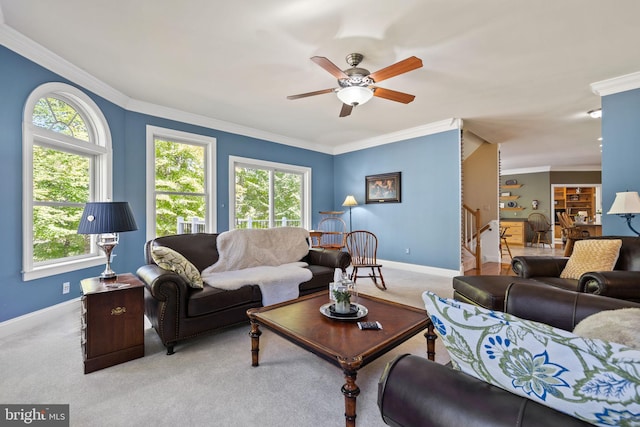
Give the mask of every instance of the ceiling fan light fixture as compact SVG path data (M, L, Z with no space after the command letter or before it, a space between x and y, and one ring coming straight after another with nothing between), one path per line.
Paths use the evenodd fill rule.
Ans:
M361 105L369 101L374 95L373 90L367 87L359 86L349 86L341 89L337 92L338 98L345 104L353 106Z

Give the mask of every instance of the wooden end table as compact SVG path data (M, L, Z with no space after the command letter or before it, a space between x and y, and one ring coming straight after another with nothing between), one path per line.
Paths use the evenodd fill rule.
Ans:
M360 330L355 321L344 321L328 318L320 312L320 307L329 302L328 292L321 292L282 303L265 307L249 309L247 313L251 322L251 340L252 366L259 367L259 349L260 325L269 329L293 343L317 355L342 369L345 377L345 384L340 388L345 398L345 419L347 427L356 427L356 399L361 391L356 383L357 371L383 354L391 350L426 328L427 352L430 360L434 360L435 352L435 333L425 310L365 295L359 295L359 303L368 309L368 315L360 321L379 321L382 325L383 330Z
M108 281L101 281L98 277L81 280L82 295L82 315L81 338L84 362L84 374L88 373L144 356L144 284L134 275L130 273L118 275L116 279Z

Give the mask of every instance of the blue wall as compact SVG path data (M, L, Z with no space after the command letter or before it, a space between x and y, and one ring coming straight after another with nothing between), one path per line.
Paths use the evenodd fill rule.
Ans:
M228 157L232 155L312 167L312 225L318 225L320 210L342 210L341 204L346 194L354 194L361 205L353 209L354 227L373 230L380 238L380 258L389 260L457 270L460 263L459 235L460 183L458 131L451 131L335 156L125 110L79 86L98 104L109 124L113 145L113 200L129 200L140 230L121 234L121 243L115 251L113 267L117 272L134 271L144 262L142 250L145 239L145 190L146 124L215 137L217 141L217 227L220 232L228 229ZM25 101L31 92L41 84L49 82L73 83L0 45L0 179L3 184L3 205L0 211L0 233L5 242L0 248L0 322L81 296L79 283L82 278L99 275L102 266L25 282L22 281L22 118ZM364 175L402 171L402 204L364 205ZM72 282L70 294L62 295L62 282ZM404 248L410 248L411 254L404 254Z
M602 153L603 235L635 235L628 227L625 220L615 215L606 215L614 200L616 192L631 191L640 191L640 175L639 171L640 149L640 89L629 91L602 97L602 128L603 146ZM636 230L640 230L640 215L636 217L631 223Z
M121 234L121 244L114 252L113 268L116 272L135 271L143 262L142 248L145 240L145 188L146 124L216 137L217 141L217 227L219 232L228 229L228 155L235 155L312 167L313 206L331 206L334 200L333 185L323 185L324 180L317 177L333 177L333 156L312 151L128 111L80 87L98 104L109 124L113 145L113 200L126 200L130 202L139 227L139 231ZM4 130L0 135L0 177L3 183L3 205L1 209L0 232L5 242L0 249L0 322L80 296L79 282L82 278L99 275L103 266L25 282L22 281L22 118L24 105L29 94L38 86L47 82L73 83L5 48L0 46L0 128ZM62 295L62 282L72 282L71 293ZM319 214L315 214L313 221L317 223Z
M460 211L461 207L460 184L460 149L459 130L449 131L344 154L336 156L334 189L336 209L345 209L340 206L347 194L353 194L360 205L352 208L352 228L369 230L376 234L379 240L378 257L385 260L456 270L460 269ZM401 203L365 204L365 176L401 171ZM348 224L348 209L344 217Z

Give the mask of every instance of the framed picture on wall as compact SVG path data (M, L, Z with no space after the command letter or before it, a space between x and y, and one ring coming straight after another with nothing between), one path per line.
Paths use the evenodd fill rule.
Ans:
M401 203L401 172L394 172L383 174L365 176L365 204L378 203Z

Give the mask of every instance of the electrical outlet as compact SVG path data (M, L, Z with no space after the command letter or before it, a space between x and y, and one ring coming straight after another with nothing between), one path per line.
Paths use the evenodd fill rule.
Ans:
M70 282L65 282L63 283L62 292L64 294L68 294L70 291Z
M405 250L405 254L410 254L410 248L406 248Z

